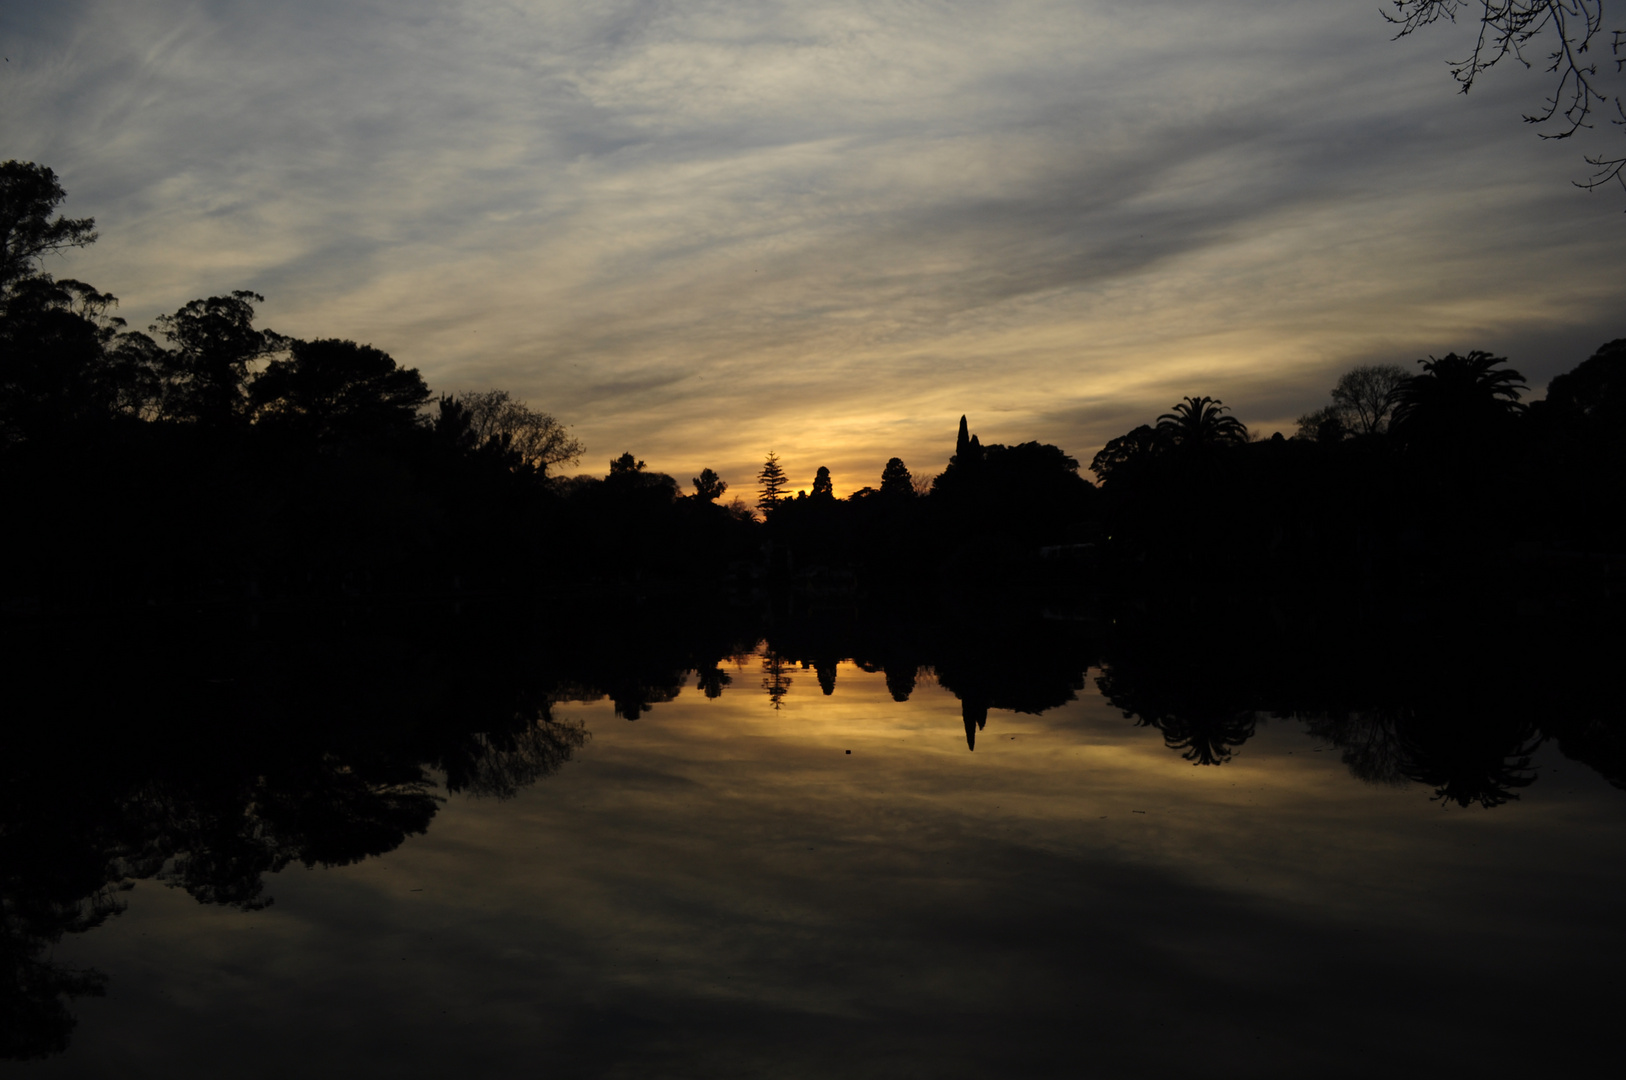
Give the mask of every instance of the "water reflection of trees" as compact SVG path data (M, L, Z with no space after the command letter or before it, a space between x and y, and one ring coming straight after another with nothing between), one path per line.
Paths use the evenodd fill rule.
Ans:
M591 621L423 613L421 617L283 616L256 630L141 626L105 620L5 628L7 721L0 738L0 1056L29 1057L60 1051L72 1031L71 999L101 991L103 976L54 964L50 945L116 915L131 881L150 880L185 890L199 901L250 909L268 904L266 877L289 865L340 866L389 851L430 827L446 792L506 798L560 769L588 739L583 726L560 713L565 702L611 699L617 715L634 720L678 696L692 673L696 692L712 700L733 689L780 708L799 670L810 671L823 696L836 694L839 662L881 675L894 702L909 702L923 672L958 699L969 750L996 710L1036 716L1076 699L1092 666L1103 697L1193 765L1220 766L1242 750L1264 715L1303 720L1310 735L1338 747L1352 775L1374 784L1424 784L1443 805L1499 807L1535 782L1534 755L1544 739L1626 788L1626 738L1601 677L1613 661L1609 638L1581 645L1560 636L1492 652L1437 628L1372 635L1259 624L1194 631L1187 620L1130 619L1113 631L1000 611L784 613L717 613L610 611ZM730 675L750 663L761 679Z
M768 630L763 664L790 662L814 670L823 694L835 693L837 664L846 657L862 670L883 675L890 696L899 703L910 700L921 672L932 672L938 684L959 698L968 746L974 751L977 733L985 729L991 709L1035 715L1074 700L1084 685L1084 672L1091 662L1093 644L1074 627L1048 622L1028 612L943 612L928 610L916 611L893 610L859 613L850 610L805 612L794 618L777 618ZM763 684L776 708L788 686L765 673Z
M554 716L548 670L519 662L523 639L488 619L453 625L440 612L419 620L347 616L348 626L325 614L285 619L277 628L168 623L6 626L6 721L0 740L0 1058L34 1058L63 1050L73 1030L72 998L100 992L106 977L54 963L50 948L65 935L93 928L123 909L121 894L141 879L182 889L200 902L251 910L267 906L266 877L290 865L341 866L387 852L429 827L440 805L436 772L451 792L505 797L559 769L587 739L580 723Z
M788 694L793 681L790 673L791 663L784 657L770 648L764 651L762 658L762 672L761 685L768 697L773 709L777 711L782 707L784 697Z
M1595 722L1610 709L1600 673L1608 669L1607 646L1581 635L1521 631L1516 625L1497 627L1420 623L1411 628L1308 627L1290 620L1261 621L1244 630L1233 624L1194 631L1187 620L1147 620L1123 628L1110 643L1097 684L1104 697L1136 722L1160 731L1169 747L1197 765L1223 765L1255 732L1258 716L1301 720L1311 736L1336 746L1353 777L1378 785L1427 785L1441 804L1493 808L1515 800L1535 781L1534 756L1544 741L1555 738L1564 754L1592 765L1619 787L1626 755L1618 724ZM1519 648L1486 649L1486 640L1518 641Z
M1131 661L1116 660L1105 666L1095 681L1101 694L1130 720L1161 732L1166 746L1197 766L1224 764L1255 733L1257 710L1226 681L1215 679L1205 665L1185 664L1148 671Z

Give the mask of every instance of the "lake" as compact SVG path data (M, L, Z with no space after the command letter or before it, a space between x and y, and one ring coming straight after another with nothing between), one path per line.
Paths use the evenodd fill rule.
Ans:
M101 717L95 740L58 732L13 745L7 872L12 1044L45 1055L4 1069L26 1077L374 1075L419 1076L1421 1076L1461 1070L1574 1069L1613 1055L1626 921L1626 792L1620 788L1621 739L1597 659L1429 653L1424 631L1360 656L1343 644L1306 661L1297 628L1248 649L1054 619L920 631L812 623L702 632L680 618L559 659L536 679L437 674L411 650L297 646L333 661L320 678L294 677L278 648L248 632L167 709ZM169 737L131 735L158 715L186 737L147 758L137 748ZM516 721L458 729L458 705ZM87 968L105 978L103 997L71 990ZM346 681L363 666L395 689ZM476 659L529 653L472 646ZM93 694L63 715L107 707Z

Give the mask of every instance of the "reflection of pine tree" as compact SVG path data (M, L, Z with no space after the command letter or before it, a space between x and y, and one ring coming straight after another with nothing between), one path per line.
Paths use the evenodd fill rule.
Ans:
M758 474L759 492L758 508L766 514L771 513L781 500L787 484L787 477L779 463L776 453L770 451L762 469Z
M770 651L763 654L763 672L762 687L767 693L775 710L781 709L782 701L792 683L788 665L784 657Z

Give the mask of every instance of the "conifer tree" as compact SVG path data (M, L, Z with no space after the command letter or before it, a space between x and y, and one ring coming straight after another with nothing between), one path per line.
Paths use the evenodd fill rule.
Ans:
M783 498L782 493L787 485L787 477L778 461L776 453L769 451L763 469L758 473L759 487L759 498L757 506L765 515L770 514Z
M812 486L811 497L815 499L826 500L833 500L833 481L828 468L821 465L818 470Z
M913 479L903 460L893 456L887 463L882 473L880 491L884 495L899 497L910 497L914 495Z

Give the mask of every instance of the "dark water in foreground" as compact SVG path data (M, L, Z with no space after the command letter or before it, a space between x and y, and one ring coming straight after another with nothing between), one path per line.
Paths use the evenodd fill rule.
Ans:
M1129 677L1107 658L1072 673L1072 700L1012 712L996 690L966 691L1022 676L1007 663L976 674L920 667L910 690L897 669L827 657L815 669L761 644L680 680L605 697L602 686L554 687L542 721L555 737L529 771L492 736L472 769L442 756L417 778L376 764L356 739L315 756L332 767L288 812L267 809L284 788L260 775L254 798L212 802L137 784L119 812L155 815L142 840L104 841L125 910L93 928L64 934L37 957L58 971L92 968L106 975L105 997L78 996L66 1051L3 1069L27 1076L548 1075L579 1076L1403 1076L1608 1065L1623 998L1626 794L1534 723L1452 757L1405 702L1364 710L1254 710L1244 701L1124 714L1181 680L1164 669ZM287 833L312 814L326 815L283 868L240 837ZM263 894L220 894L231 858L261 862ZM29 867L7 868L13 959L30 888ZM322 854L319 833L373 829L370 844ZM354 775L366 778L359 794L311 798ZM213 826L194 820L228 804L241 820ZM198 851L209 829L240 847ZM273 723L250 711L232 724Z

